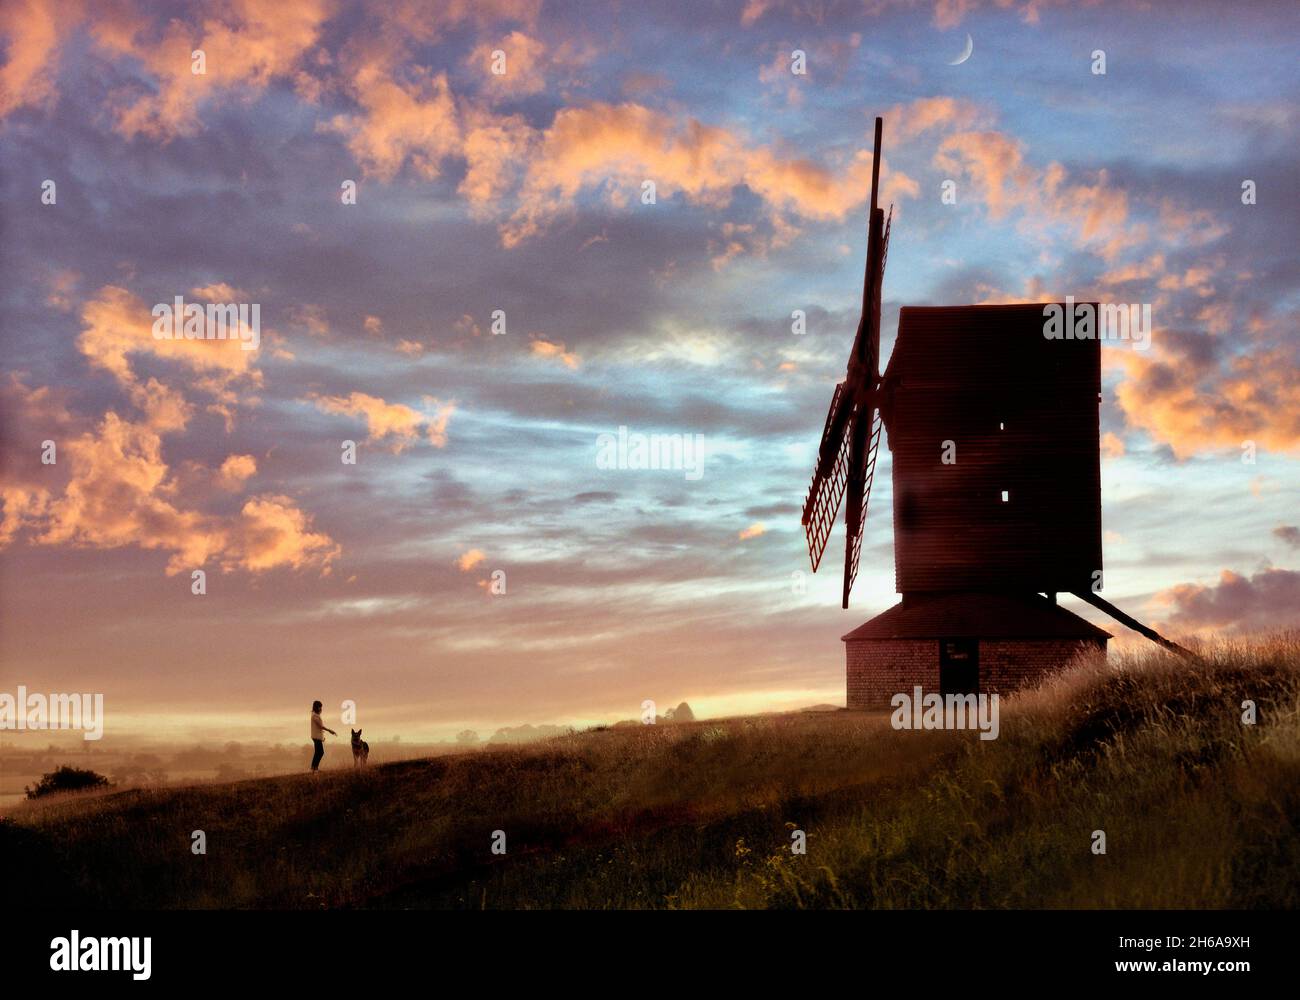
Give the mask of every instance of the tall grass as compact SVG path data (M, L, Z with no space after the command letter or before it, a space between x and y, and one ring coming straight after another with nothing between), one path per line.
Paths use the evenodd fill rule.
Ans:
M0 830L0 847L25 858L21 875L36 900L108 907L578 907L585 908L812 907L947 908L1002 907L1289 907L1300 904L1300 643L1293 633L1255 642L1206 646L1202 663L1191 665L1160 652L1112 659L1086 658L1042 687L1003 701L1000 739L980 742L972 733L893 731L885 714L808 713L580 733L536 745L385 765L362 773L303 775L189 789L140 790L30 805ZM207 855L191 854L192 830L207 834ZM793 831L807 834L807 855L791 853ZM489 852L495 830L507 836L504 857ZM1257 724L1241 722L1246 700L1256 703ZM1106 854L1092 852L1097 830L1105 832Z

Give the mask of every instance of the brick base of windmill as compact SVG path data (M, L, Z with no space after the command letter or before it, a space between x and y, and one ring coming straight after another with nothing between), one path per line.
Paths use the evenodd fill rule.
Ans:
M910 696L916 686L925 694L1007 694L1034 686L1069 664L1081 652L1105 650L1110 634L1039 595L1015 596L975 592L967 593L911 596L842 637L846 648L846 705L851 711L889 708L891 698L902 692Z

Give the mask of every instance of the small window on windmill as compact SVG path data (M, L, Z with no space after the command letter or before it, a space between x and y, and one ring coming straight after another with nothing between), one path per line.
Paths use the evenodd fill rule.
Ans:
M1001 502L1005 503L1009 502L1009 491L1003 490L1001 493Z

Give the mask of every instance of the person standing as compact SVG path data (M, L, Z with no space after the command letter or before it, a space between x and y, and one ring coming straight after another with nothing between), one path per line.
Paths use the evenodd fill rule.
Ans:
M317 771L321 760L324 754L324 735L327 731L332 735L337 735L334 730L324 726L320 715L323 706L320 701L314 701L312 705L311 724L311 738L314 745L314 753L311 764L311 771Z

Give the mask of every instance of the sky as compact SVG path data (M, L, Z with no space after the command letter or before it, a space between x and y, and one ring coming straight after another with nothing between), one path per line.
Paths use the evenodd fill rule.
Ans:
M900 306L1084 299L1152 305L1150 349L1105 344L1101 405L1105 598L1176 636L1294 627L1300 617L1300 382L1296 376L1300 9L1293 4L1189 4L1001 2L544 2L11 0L0 11L0 332L0 691L103 692L109 732L305 741L307 704L354 701L368 738L431 738L528 722L581 724L639 717L644 699L714 715L843 702L843 634L895 603L889 458L883 447L852 608L840 610L837 556L812 576L799 515L831 393L844 371L860 304L874 116L885 118L881 200L894 214L882 313L882 350L891 349ZM184 302L257 304L260 344L155 338L153 308ZM623 429L703 443L699 468L628 469L601 447ZM1067 605L1127 642L1132 634L1075 601Z

